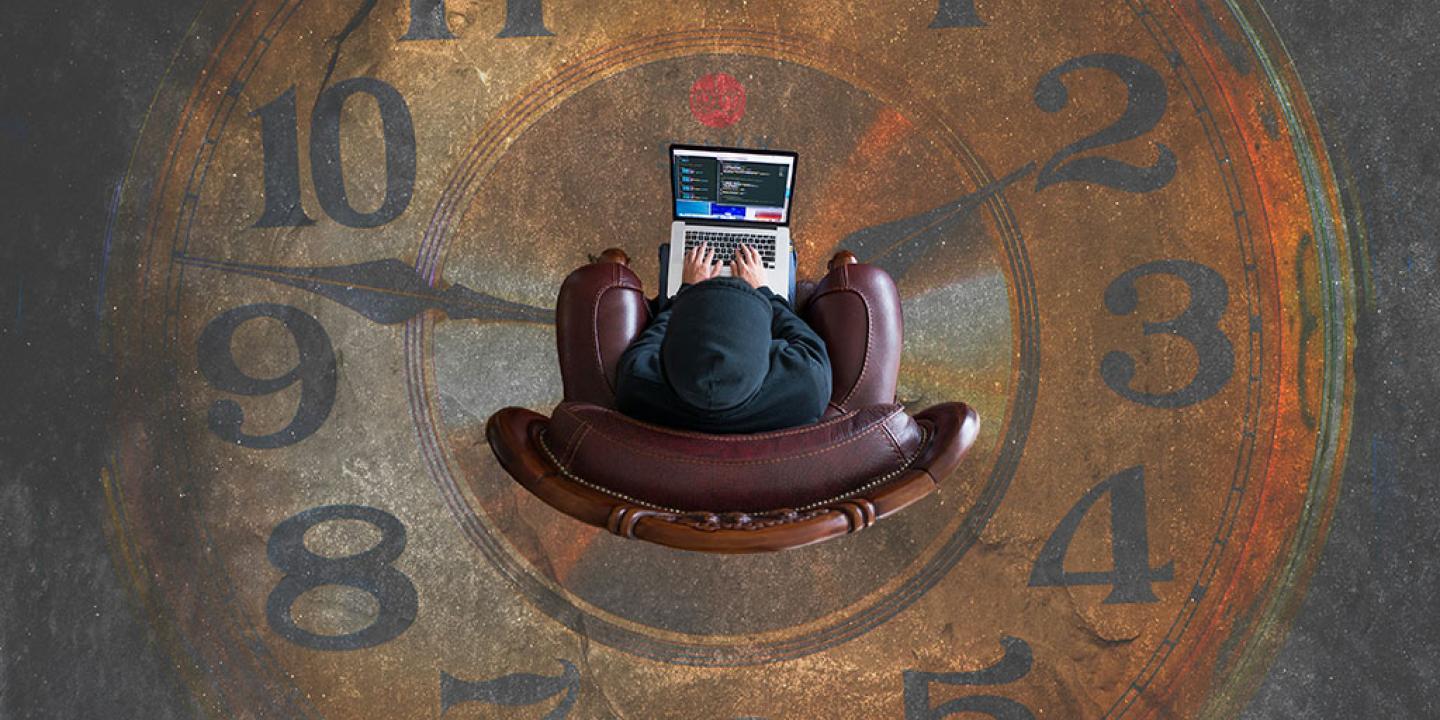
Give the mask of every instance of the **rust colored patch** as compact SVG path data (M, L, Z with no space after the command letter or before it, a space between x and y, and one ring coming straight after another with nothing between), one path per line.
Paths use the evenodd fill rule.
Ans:
M692 86L689 95L690 110L695 119L707 126L714 128L724 128L735 124L743 117L746 107L746 92L744 86L735 77L723 72L706 74L696 80Z

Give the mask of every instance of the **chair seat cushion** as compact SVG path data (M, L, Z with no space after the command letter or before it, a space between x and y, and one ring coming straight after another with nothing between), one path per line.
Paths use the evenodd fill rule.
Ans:
M833 500L898 475L923 449L926 439L923 429L898 403L867 406L807 426L750 434L709 434L666 428L642 422L600 405L566 401L557 406L542 437L542 449L574 480L625 500L672 511L754 512L786 508L801 509Z

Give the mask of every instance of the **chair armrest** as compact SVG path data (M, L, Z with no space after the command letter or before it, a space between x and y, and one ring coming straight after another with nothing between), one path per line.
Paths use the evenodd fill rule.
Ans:
M915 420L931 430L936 440L911 466L925 471L938 483L942 482L954 471L963 457L974 444L980 429L980 419L975 410L963 402L940 403L914 415Z

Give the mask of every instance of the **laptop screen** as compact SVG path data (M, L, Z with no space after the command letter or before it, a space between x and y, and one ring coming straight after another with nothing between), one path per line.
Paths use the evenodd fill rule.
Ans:
M787 225L796 153L750 150L670 146L675 219L685 220L738 221Z

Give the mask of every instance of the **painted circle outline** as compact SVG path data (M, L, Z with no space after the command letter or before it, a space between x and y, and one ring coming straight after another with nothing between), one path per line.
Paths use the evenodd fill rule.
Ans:
M1001 192L985 203L1000 230L1015 287L1010 287L1015 310L1020 360L1015 366L1016 387L1007 416L1009 422L991 475L971 510L919 571L858 612L836 611L849 617L788 639L732 644L677 641L640 633L584 611L507 553L465 498L439 428L428 346L434 318L426 314L407 322L405 334L406 371L412 413L426 468L469 541L533 604L555 620L597 642L642 657L682 665L715 666L752 665L802 657L854 639L889 620L935 586L964 555L997 509L1019 464L1039 388L1039 315L1035 305L1034 282L1022 238ZM643 48L637 60L614 72L676 56L723 54L737 47L751 51L738 53L783 60L825 73L886 101L895 96L825 65L807 39L776 33L739 29L716 29L655 34L610 47L568 64L510 105L525 113L518 121L506 110L478 133L479 138L450 176L418 254L415 269L433 286L438 282L445 243L474 187L493 167L496 148L514 141L525 130L513 131L516 124L528 128L536 107L557 106L573 94L609 75L584 74L585 63ZM995 177L953 132L942 139L955 159L965 163L977 188ZM552 94L537 102L534 96L553 86ZM893 81L893 87L907 87L903 82ZM889 103L908 108L914 103Z

